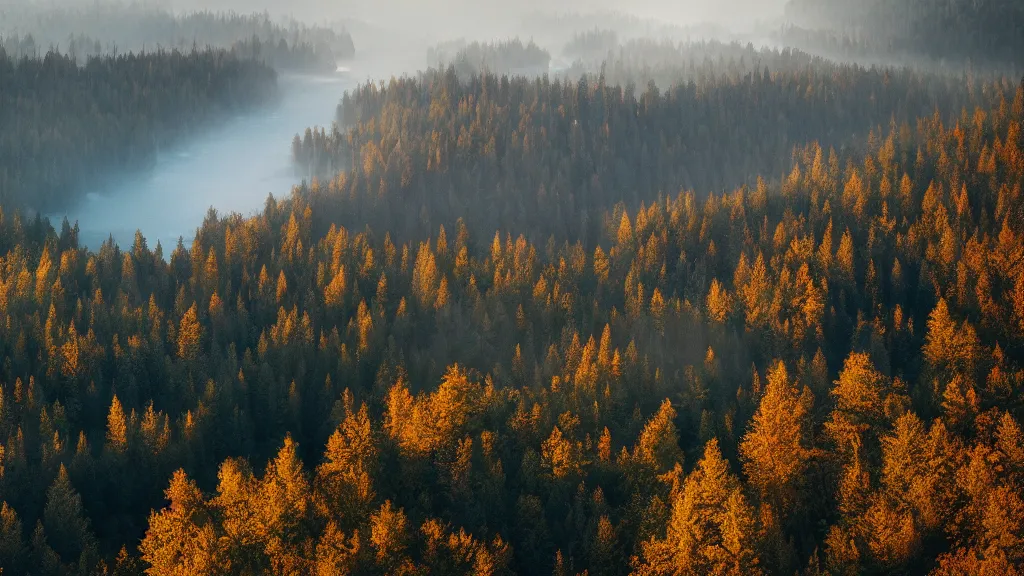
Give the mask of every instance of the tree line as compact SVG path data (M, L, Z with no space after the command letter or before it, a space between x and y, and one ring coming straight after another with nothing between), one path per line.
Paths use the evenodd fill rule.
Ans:
M574 60L581 59L603 59L610 52L614 51L619 45L619 37L615 30L610 29L594 28L594 29L575 33L562 49L562 54Z
M9 7L0 9L0 36L6 36L2 44L7 52L16 57L38 57L49 51L57 51L75 57L82 65L91 57L114 55L120 53L204 49L210 48L228 50L243 58L256 59L278 70L335 72L338 61L351 59L355 54L355 47L348 31L302 24L293 20L277 22L265 14L243 14L200 11L178 15L156 8L139 5L96 4L88 7L70 8Z
M482 72L488 72L496 74L513 74L522 75L543 74L547 72L551 58L549 52L531 41L525 43L517 37L510 40L491 43L472 42L468 44L462 41L444 43L428 48L427 55L428 66L442 69L453 66L463 78L469 78Z
M1024 6L1012 0L873 0L861 2L846 2L839 0L790 0L786 6L787 20L797 27L789 29L782 35L786 42L812 49L842 50L844 56L877 56L891 58L916 58L961 63L971 62L975 66L985 67L992 66L1020 68L1024 42L1020 29L1024 21Z
M262 63L215 50L169 51L92 58L82 67L70 56L49 52L44 58L12 57L0 49L0 141L0 203L9 209L60 210L76 200L101 178L117 171L147 169L160 150L226 116L267 104L277 96L276 72Z

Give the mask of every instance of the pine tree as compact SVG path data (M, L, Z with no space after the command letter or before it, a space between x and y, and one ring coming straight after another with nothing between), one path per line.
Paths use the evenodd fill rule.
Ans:
M64 573L66 569L61 563L59 556L50 546L41 520L36 523L31 541L29 562L42 576L58 576Z
M406 555L408 545L407 522L404 510L395 508L390 501L386 501L370 518L370 543L374 551L377 565L387 573L396 574L406 573L409 569L409 561Z
M642 555L634 561L635 573L644 575L693 574L760 574L759 559L755 550L757 528L753 510L744 497L739 480L729 472L727 463L722 457L716 441L712 440L707 445L698 466L672 496L672 508L664 539L654 538L642 544Z
M811 451L807 439L809 426L808 409L794 386L790 383L785 364L779 361L768 372L766 389L750 427L739 446L744 472L755 489L776 508L779 513L786 515L799 497L797 493L811 456Z
M732 298L717 279L713 279L706 300L707 313L709 318L718 323L723 323L730 317L733 307Z
M372 477L377 465L378 450L366 406L361 406L358 412L353 411L351 396L346 389L344 397L344 419L328 440L323 462L316 470L315 485L319 506L324 508L322 515L331 519L341 527L356 526L368 515L375 496Z
M646 470L653 476L664 474L683 461L683 454L678 444L679 436L675 423L676 413L668 399L662 402L657 413L650 419L641 432L630 458L633 464Z
M311 492L309 483L297 452L297 444L287 435L276 457L269 462L257 489L256 497L258 522L263 532L262 537L266 553L270 560L271 568L275 573L293 573L303 565L301 545L308 536L308 517Z
M177 346L178 357L186 361L191 361L196 359L200 352L200 342L202 334L202 328L198 320L197 308L194 302L181 319L178 331Z
M27 558L27 551L23 541L21 522L16 512L4 501L0 506L0 566L4 566L11 573L20 573Z
M72 486L66 468L61 464L57 477L47 492L47 501L43 512L44 528L52 546L64 562L70 564L81 560L86 564L79 567L83 569L96 560L96 543L83 509L81 497Z
M173 476L165 495L170 502L169 507L159 512L152 512L149 519L149 527L140 545L143 561L150 566L148 573L156 576L183 576L195 574L218 574L227 569L225 546L227 542L218 538L213 520L201 493L195 483L186 476L183 470L178 470Z
M557 425L555 426L547 439L542 445L541 455L544 468L556 479L563 479L577 477L582 471L584 463L578 444L565 437Z
M116 453L122 454L127 450L129 440L128 435L129 431L127 418L116 395L114 395L112 399L107 418L106 448Z

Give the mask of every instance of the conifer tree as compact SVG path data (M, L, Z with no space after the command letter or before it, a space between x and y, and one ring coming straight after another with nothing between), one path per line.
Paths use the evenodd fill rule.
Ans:
M779 361L769 370L765 392L749 429L740 443L739 450L745 474L752 486L782 514L786 514L798 499L798 491L812 454L808 443L808 407L802 401L796 389L791 383L784 363Z
M634 561L635 573L649 575L672 574L757 574L761 572L755 546L757 531L753 508L747 503L738 478L729 472L727 463L722 457L716 440L712 440L706 446L703 457L695 469L675 491L672 497L671 514L664 539L653 539L643 543L641 556Z
M180 358L187 361L195 360L198 356L200 351L200 341L202 333L202 328L198 319L196 303L194 303L182 317L179 326L177 344L177 353Z

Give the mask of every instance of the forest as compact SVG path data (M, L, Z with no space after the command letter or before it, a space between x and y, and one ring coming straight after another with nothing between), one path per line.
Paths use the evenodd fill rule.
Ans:
M43 58L12 57L0 46L0 127L0 205L10 209L31 209L45 212L79 200L89 184L95 183L114 170L141 170L153 162L159 151L229 114L254 109L271 102L277 94L276 72L254 59L241 59L219 50L165 51L90 58L83 67L72 57L49 51Z
M854 2L839 0L789 0L786 7L786 15L790 25L782 34L783 41L807 49L815 47L842 57L870 57L968 62L979 67L996 66L1021 68L1020 55L1024 50L1024 36L1020 32L1020 24L1024 19L1024 4L1013 0L869 0Z
M0 6L0 38L7 53L15 57L42 55L51 50L69 55L83 65L89 58L129 53L179 50L185 52L195 49L224 49L241 57L256 59L278 70L291 71L335 71L338 61L349 60L356 54L352 39L347 32L319 26L309 26L293 21L280 22L266 14L240 14L205 11L177 14L144 5L96 5L89 8L54 8L46 10Z
M990 106L992 96L979 82L923 75L907 70L881 70L836 64L793 51L754 50L736 45L702 44L668 48L676 63L655 76L675 82L663 89L639 68L613 62L605 67L606 75L582 76L575 80L479 75L464 83L452 69L430 71L417 78L393 79L387 87L366 84L343 96L334 130L309 130L293 141L293 154L303 170L331 180L349 192L336 197L330 211L337 212L344 226L358 228L365 224L407 238L431 235L437 221L452 224L460 215L473 214L466 226L481 234L509 228L542 243L553 234L557 240L596 242L603 228L602 213L620 201L635 206L684 189L718 193L790 172L794 146L816 141L826 150L847 146L904 125L943 109L948 114L979 105ZM645 89L637 91L631 80L642 79ZM331 176L348 165L355 169Z
M464 79L483 72L505 75L516 74L533 75L547 73L551 57L549 53L531 41L525 43L518 38L495 43L467 42L463 41L445 42L427 49L427 65L442 69L452 66Z
M70 202L74 182L99 174L103 165L143 165L151 151L226 110L261 105L273 97L277 74L264 63L216 50L110 55L79 66L71 55L0 59L0 126L0 202L0 565L3 575L512 575L1016 575L1024 558L1024 77L837 62L800 49L664 39L626 40L560 74L508 73L551 48L522 40L439 44L421 73L359 83L340 95L333 127L307 127L281 146L305 181L267 197L261 212L245 215L210 210L192 238L167 247L137 232L131 245L82 246L77 222L54 223L21 207L27 201ZM590 53L616 36L586 27L569 42ZM438 55L454 49L466 67Z

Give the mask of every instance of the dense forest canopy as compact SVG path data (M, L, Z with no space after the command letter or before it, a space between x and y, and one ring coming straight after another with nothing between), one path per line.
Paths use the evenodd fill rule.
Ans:
M782 180L699 200L686 192L603 213L603 235L586 248L577 240L534 244L507 227L489 237L471 232L472 218L404 242L367 226L340 228L337 202L353 193L334 184L303 188L253 218L209 216L191 248L150 249L141 237L126 251L109 244L93 254L76 247L74 232L4 216L4 421L5 566L106 566L169 575L185 560L193 573L253 573L289 571L479 573L554 571L665 574L690 565L693 572L788 573L805 568L882 573L913 566L949 574L1008 570L1022 559L1010 542L1020 534L1020 364L1024 320L1020 199L1024 88L999 83L986 89L994 104L946 122L933 115L874 134L864 154L830 152L813 143L797 150L795 168ZM715 552L726 537L735 548L727 557Z
M918 118L937 112L946 119L978 104L991 105L991 92L979 82L918 74L908 70L880 70L833 63L791 51L759 51L734 45L702 44L668 52L678 56L673 70L681 80L663 89L648 82L641 91L594 76L570 80L482 75L463 81L453 69L429 71L417 78L394 79L388 85L365 84L345 96L339 109L338 124L332 131L310 130L293 140L293 152L302 173L316 175L348 193L337 196L336 210L345 226L356 228L366 224L406 239L433 233L431 222L453 223L466 214L470 230L484 235L495 229L512 229L536 241L577 239L589 247L602 233L601 213L622 200L632 207L686 189L708 194L787 175L792 167L794 146L817 140L826 150L848 146L895 126L909 131Z
M72 57L51 52L40 58L13 58L0 47L0 127L0 205L10 209L54 210L79 200L87 187L112 172L143 169L155 160L156 153L230 114L250 110L273 101L277 91L275 71L254 60L238 58L223 51L208 50L187 52L169 51L90 58L82 67Z
M1024 81L1016 76L945 73L838 63L794 49L760 49L750 45L626 38L610 55L559 75L504 74L485 65L518 66L543 52L532 43L450 44L475 66L442 65L412 76L365 82L341 97L332 129L310 127L282 147L307 180L248 216L209 211L190 245L151 246L140 232L129 246L81 247L77 225L25 215L19 200L73 200L72 185L107 163L143 163L150 151L225 109L258 105L272 95L276 74L263 63L212 50L93 58L82 68L70 57L0 58L0 126L0 192L0 237L0 567L5 575L134 575L689 575L1020 574L1024 551Z

